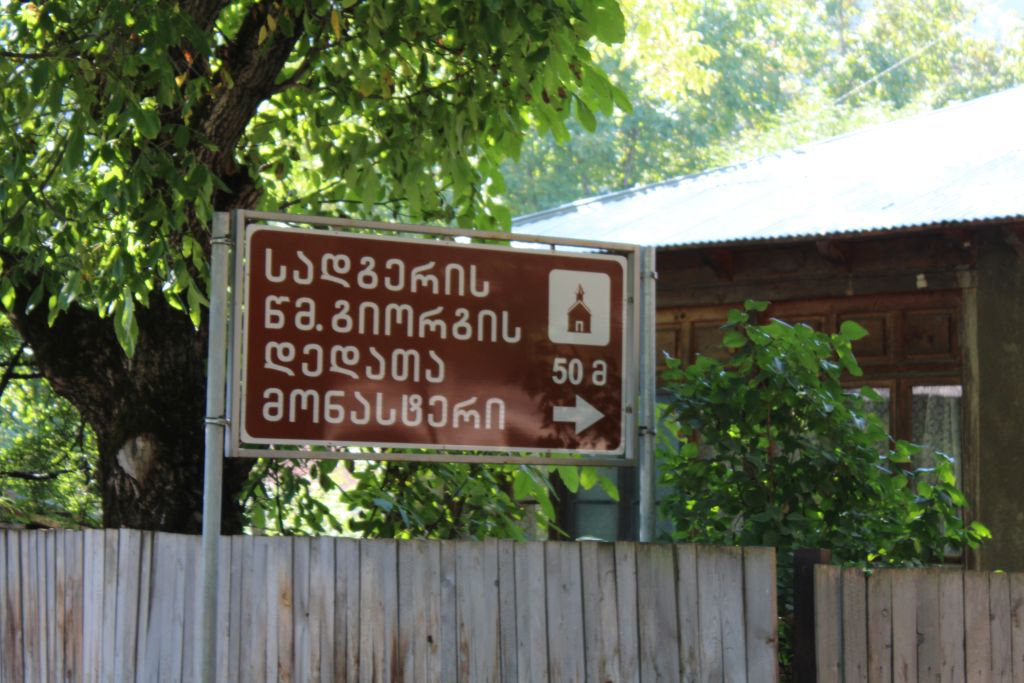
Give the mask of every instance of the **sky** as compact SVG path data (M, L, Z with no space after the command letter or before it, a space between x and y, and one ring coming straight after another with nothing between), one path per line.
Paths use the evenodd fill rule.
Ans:
M1024 0L982 0L978 3L981 8L978 18L975 23L975 27L979 32L996 38L1000 40L1006 40L1014 28L1024 26Z

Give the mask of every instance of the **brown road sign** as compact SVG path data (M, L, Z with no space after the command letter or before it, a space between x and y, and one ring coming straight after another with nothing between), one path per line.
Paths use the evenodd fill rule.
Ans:
M386 238L319 230L249 226L245 234L244 314L242 347L241 440L250 444L356 445L618 455L624 453L623 386L626 260L622 257L461 244L425 239Z

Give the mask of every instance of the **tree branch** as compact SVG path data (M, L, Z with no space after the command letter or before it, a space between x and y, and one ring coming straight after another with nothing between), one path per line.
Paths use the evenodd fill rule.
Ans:
M231 186L230 177L238 170L235 160L237 144L260 104L273 95L276 82L292 52L299 33L289 36L277 31L266 34L267 16L277 17L284 11L275 0L261 0L250 8L233 40L224 50L223 62L215 77L219 82L211 89L209 99L197 112L198 127L217 148L213 151L203 148L198 151L200 159ZM295 25L301 25L301 16L292 18ZM227 200L237 202L244 199L236 196Z
M61 476L72 472L73 470L67 469L50 472L36 472L13 470L0 470L0 478L10 478L38 482L55 480Z
M0 397L2 397L11 381L15 378L16 370L27 346L27 344L23 342L9 360L0 379Z

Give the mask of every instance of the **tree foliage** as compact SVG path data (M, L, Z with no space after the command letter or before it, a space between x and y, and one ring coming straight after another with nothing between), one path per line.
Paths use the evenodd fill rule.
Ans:
M1024 34L1006 45L972 31L976 8L966 0L886 0L867 4L843 0L813 3L796 0L714 0L699 3L634 0L623 3L629 29L623 45L602 50L603 63L633 103L633 115L615 114L598 122L594 136L536 139L525 145L517 161L505 163L508 204L520 215L585 197L620 190L747 159L877 122L994 92L1024 81Z
M553 480L557 476L571 493L599 485L614 499L619 499L615 484L591 467L559 466L554 472L531 465L432 464L380 461L318 461L260 460L242 490L242 502L250 527L259 533L299 535L333 533L373 538L504 538L523 540L558 535Z
M623 18L615 1L365 0L54 1L0 5L0 304L55 392L69 399L96 432L97 470L105 524L193 531L199 524L210 214L240 208L281 209L486 227L508 227L511 213L500 201L500 161L520 148L532 128L562 135L571 116L586 121L628 105L597 64L591 49L596 41L614 42L623 38ZM252 463L231 460L225 468L227 501L238 501ZM241 508L231 504L224 514L228 530L239 529Z
M867 333L853 321L844 322L838 334L826 335L803 325L791 326L777 319L760 325L750 319L766 304L748 301L744 311L731 310L723 342L732 354L725 363L701 355L688 369L672 359L663 379L670 397L665 416L679 441L665 444L659 454L671 494L664 500L663 513L676 525L672 536L678 541L777 546L783 557L797 547L828 547L841 562L909 564L942 561L948 549L974 547L990 534L980 522L965 523L962 516L966 500L956 484L951 458L938 454L929 466L915 467L910 462L917 446L890 438L879 417L868 410L866 402L881 399L869 386L852 393L843 386L844 373L854 377L861 374L850 344Z
M99 504L96 492L95 441L91 431L71 404L55 395L34 365L31 350L18 337L5 320L0 319L0 524L47 526L95 526L99 521Z

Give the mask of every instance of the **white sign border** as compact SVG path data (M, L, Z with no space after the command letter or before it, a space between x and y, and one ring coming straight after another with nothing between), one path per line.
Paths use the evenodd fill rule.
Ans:
M541 236L488 232L448 228L251 211L235 211L232 215L232 239L234 250L234 286L232 292L228 398L230 407L231 439L229 454L236 457L256 457L499 463L565 464L628 467L637 464L634 456L637 440L636 413L636 379L640 370L637 352L640 342L639 325L639 247L627 244L570 240ZM448 444L426 444L380 442L276 439L248 439L243 435L241 386L244 380L243 337L246 331L244 310L248 310L248 290L245 277L249 234L260 229L307 234L312 225L336 229L324 233L340 233L349 238L419 244L421 239L349 232L368 229L401 234L421 234L442 237L540 244L552 247L550 254L587 260L610 260L619 263L623 270L623 313L620 410L621 438L616 448L603 450L556 448L549 449ZM514 250L511 246L447 242L433 241L432 246L479 249L500 252ZM580 249L600 249L614 253L595 254L553 249L558 246ZM368 451L347 449L413 449L425 451L416 453ZM274 446L306 446L308 450L276 450ZM481 451L477 454L449 453L452 451ZM551 457L558 455L576 455L572 458ZM295 223L310 227L293 227Z

